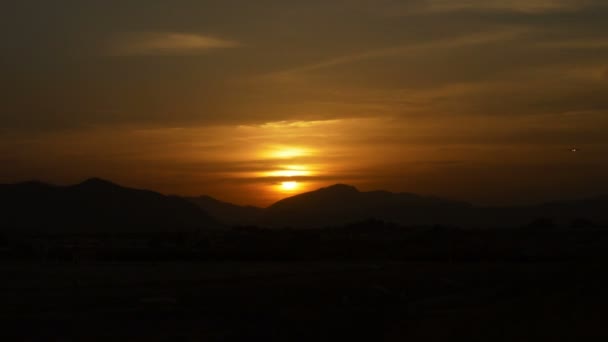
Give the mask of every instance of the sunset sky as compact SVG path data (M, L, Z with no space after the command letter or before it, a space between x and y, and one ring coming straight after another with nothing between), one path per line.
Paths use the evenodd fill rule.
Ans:
M122 0L22 0L3 4L0 12L2 53L0 57L0 183L36 180L68 185L96 175L127 186L153 189L167 194L208 195L239 204L267 205L283 197L337 183L349 183L363 190L383 189L440 196L487 204L511 204L608 194L608 3L604 0L312 0L217 0Z

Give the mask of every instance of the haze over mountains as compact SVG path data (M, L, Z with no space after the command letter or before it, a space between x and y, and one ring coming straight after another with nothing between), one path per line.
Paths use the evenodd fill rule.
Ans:
M549 219L559 224L567 224L574 220L600 224L608 223L608 196L576 201L561 201L532 206L506 207L478 207L469 203L406 193L393 193L386 191L363 192L352 186L339 184L283 199L266 208L236 205L205 196L186 198L167 196L152 191L132 189L96 178L71 186L56 186L35 182L6 185L0 185L0 204L2 208L1 226L7 229L39 231L92 232L113 232L198 231L221 226L250 225L270 227L315 228L342 225L372 218L388 221L404 225L441 225L484 228L522 226L539 219Z
M221 222L230 225L250 225L259 223L265 209L253 206L241 206L227 202L222 201L206 195L203 195L198 197L190 197L186 198L200 207Z

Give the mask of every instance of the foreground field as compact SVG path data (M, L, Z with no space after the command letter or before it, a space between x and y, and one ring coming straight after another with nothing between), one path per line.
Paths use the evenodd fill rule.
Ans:
M447 341L465 338L472 341L533 341L544 340L563 341L601 339L608 337L608 329L604 327L608 297L605 289L608 282L603 265L564 263L331 263L215 263L4 263L0 265L2 310L0 319L5 323L0 333L4 340L37 341L243 341L247 340L310 341L366 340L371 341Z

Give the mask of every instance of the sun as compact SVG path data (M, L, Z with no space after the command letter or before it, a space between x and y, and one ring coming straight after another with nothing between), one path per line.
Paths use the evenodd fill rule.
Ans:
M299 185L298 182L294 181L286 181L281 183L281 188L286 191L292 191L297 189Z

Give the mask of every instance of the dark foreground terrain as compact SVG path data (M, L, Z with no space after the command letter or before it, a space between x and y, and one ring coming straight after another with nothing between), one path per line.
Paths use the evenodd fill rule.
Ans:
M608 341L608 271L608 228L578 218L566 227L542 218L525 226L506 229L466 229L442 226L406 227L373 219L347 225L322 229L268 229L250 226L178 232L86 233L24 232L13 228L0 236L0 341L412 341Z
M67 261L3 261L0 265L1 336L3 341L350 341L573 341L607 340L608 334L606 323L608 304L606 265L592 262L362 262L349 261L303 262L236 262L222 261L172 262L123 262L117 263L93 261L68 262Z

